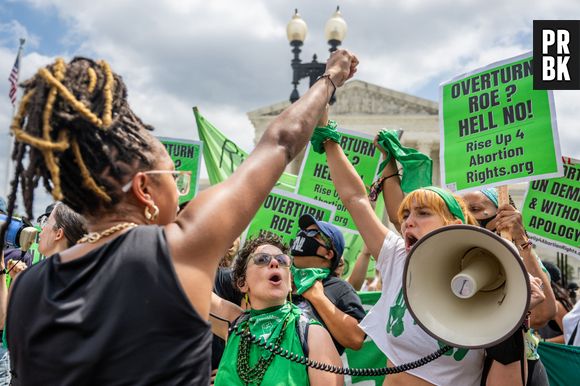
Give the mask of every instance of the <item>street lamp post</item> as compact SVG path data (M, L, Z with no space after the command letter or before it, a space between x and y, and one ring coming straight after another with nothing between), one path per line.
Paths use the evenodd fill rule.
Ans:
M287 26L287 36L291 46L294 56L291 61L291 65L293 72L293 78L292 83L294 87L290 96L290 102L293 103L300 98L297 87L301 79L309 77L309 87L313 85L317 78L324 73L326 63L318 63L316 54L313 55L312 63L302 63L300 57L301 47L306 37L308 30L306 23L300 16L297 9ZM338 6L336 11L326 23L325 28L325 36L327 41L330 46L330 53L334 52L344 39L347 31L347 26L340 12ZM330 103L334 103L335 97L333 96Z

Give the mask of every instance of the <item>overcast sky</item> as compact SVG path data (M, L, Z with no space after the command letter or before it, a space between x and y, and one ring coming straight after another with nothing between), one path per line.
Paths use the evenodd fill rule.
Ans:
M127 83L131 106L144 121L155 126L157 135L197 139L191 107L197 106L205 117L248 151L253 147L253 129L245 112L288 99L291 90L290 47L286 38L285 28L296 7L308 25L309 32L303 48L302 60L309 60L315 52L323 62L328 53L323 31L324 25L336 8L337 2L274 0L236 1L214 0L0 0L0 127L1 149L7 148L7 132L12 109L8 96L8 77L15 58L20 37L27 38L21 65L21 80L28 78L42 65L46 65L59 56L69 59L77 55L106 59ZM349 28L343 46L359 55L360 63L357 79L436 101L439 84L461 73L532 50L532 20L537 19L580 19L580 0L389 0L349 0L338 3ZM580 91L561 91L554 94L563 155L580 158ZM5 188L5 172L0 169L0 194ZM0 154L0 168L5 167L4 154Z

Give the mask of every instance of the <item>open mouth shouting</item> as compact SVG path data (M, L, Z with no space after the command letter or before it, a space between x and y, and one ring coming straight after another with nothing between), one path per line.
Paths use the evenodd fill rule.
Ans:
M269 283L275 286L277 286L281 285L282 281L282 277L279 273L275 272L268 277L268 279Z
M415 236L409 233L406 233L405 236L405 248L407 253L410 251L413 246L418 240Z

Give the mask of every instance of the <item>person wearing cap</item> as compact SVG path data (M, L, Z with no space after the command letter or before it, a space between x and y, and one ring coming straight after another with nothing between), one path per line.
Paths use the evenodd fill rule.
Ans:
M294 258L292 269L292 274L296 290L293 300L300 308L311 310L316 318L324 324L332 336L337 350L341 355L345 347L356 350L360 349L365 337L364 332L358 327L358 323L364 318L365 313L360 299L350 284L332 274L338 266L344 250L345 243L343 235L337 227L327 222L317 220L309 214L304 214L299 219L299 225L300 229L292 245L291 253Z

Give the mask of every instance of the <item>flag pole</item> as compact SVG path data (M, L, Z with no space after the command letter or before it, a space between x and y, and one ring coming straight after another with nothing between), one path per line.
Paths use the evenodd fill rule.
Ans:
M11 84L9 95L12 105L12 118L16 115L16 101L18 86L18 79L20 71L20 60L24 45L26 40L23 38L19 38L19 48L15 62L9 77ZM4 195L7 197L10 192L10 186L12 163L12 154L15 146L14 139L10 139L7 141L9 150L7 154L6 169L5 184ZM9 127L7 135L12 136ZM10 125L12 120L11 118Z

